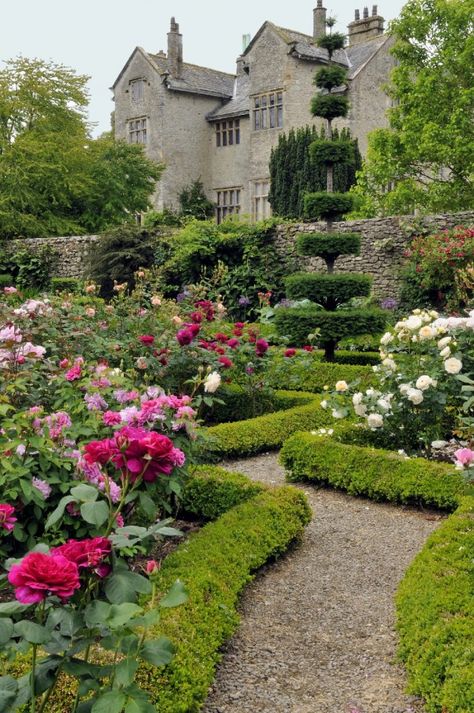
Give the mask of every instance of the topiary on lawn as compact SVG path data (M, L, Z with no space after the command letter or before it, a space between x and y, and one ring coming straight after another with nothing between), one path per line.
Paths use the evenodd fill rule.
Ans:
M293 344L300 345L306 343L309 333L319 330L319 339L324 348L326 361L335 361L335 350L340 339L351 335L377 333L385 327L385 317L381 311L364 309L352 310L343 307L353 298L370 296L371 277L360 274L334 274L334 263L340 255L360 255L360 238L359 234L331 232L333 222L340 219L352 209L352 197L344 193L334 192L335 166L350 166L354 160L354 153L348 140L340 138L332 129L332 119L347 116L349 105L344 92L347 81L347 71L332 60L333 54L344 47L344 35L330 33L318 39L318 46L328 51L329 63L317 72L314 83L320 90L313 99L311 105L312 114L326 120L326 135L316 139L310 146L310 154L313 160L326 165L326 191L306 194L304 198L305 217L310 220L326 220L327 233L306 234L298 236L296 248L299 255L307 257L320 257L326 262L327 274L301 272L289 276L285 281L288 298L298 301L307 300L310 304L304 307L278 309L275 321L280 332L288 337ZM329 28L333 27L334 21L330 18L327 23Z

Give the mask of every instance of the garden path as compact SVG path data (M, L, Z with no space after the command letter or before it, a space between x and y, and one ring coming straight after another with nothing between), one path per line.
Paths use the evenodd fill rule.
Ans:
M403 693L406 683L403 669L394 663L396 645L393 596L404 571L442 518L438 514L373 502L330 490L303 487L315 514L301 544L268 568L246 590L241 603L242 622L238 632L226 647L214 684L203 713L417 713L423 709L419 701ZM273 453L253 458L225 463L226 468L246 473L254 479L275 485L283 483L284 473Z

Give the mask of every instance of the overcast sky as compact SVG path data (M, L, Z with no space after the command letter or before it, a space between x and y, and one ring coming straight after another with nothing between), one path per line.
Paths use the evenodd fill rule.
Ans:
M239 0L235 2L227 0L18 0L11 2L1 1L1 61L20 55L31 58L50 59L74 68L77 72L91 76L89 84L91 98L90 119L97 124L94 134L109 129L113 105L109 89L136 45L152 53L166 48L170 17L174 15L179 23L183 38L185 61L230 72L235 72L235 60L242 48L242 35L248 33L253 35L265 20L270 20L279 25L310 34L312 33L312 10L317 0ZM338 19L337 30L346 31L347 23L353 20L356 7L362 11L363 3L356 0L329 0L323 4ZM403 4L403 0L382 0L379 6L379 13L389 20L397 16Z

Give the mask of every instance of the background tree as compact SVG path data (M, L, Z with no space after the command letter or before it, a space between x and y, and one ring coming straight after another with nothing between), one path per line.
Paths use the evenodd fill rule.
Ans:
M319 332L319 341L325 347L325 360L334 361L337 344L341 338L358 334L368 334L383 330L385 318L382 312L363 308L354 310L350 301L354 298L365 298L370 295L371 277L360 274L334 274L334 263L340 255L358 255L360 251L360 235L352 233L339 233L332 230L333 222L351 210L353 200L346 192L335 192L336 166L354 166L354 144L347 135L340 135L333 130L332 123L335 118L347 116L349 105L347 97L340 89L347 84L347 71L333 60L334 53L344 47L346 37L335 32L318 38L318 45L328 51L328 63L316 73L314 82L320 91L312 99L311 108L313 115L325 119L325 131L310 144L309 152L314 162L325 167L327 190L306 194L304 198L304 211L307 219L326 220L326 233L304 233L298 236L296 248L299 255L306 257L320 257L325 261L328 273L315 273L301 272L290 275L285 281L287 294L290 299L298 302L306 300L308 304L278 310L275 319L280 332L290 338L292 344L305 345L310 333ZM334 24L332 18L327 24L331 28Z
M142 147L115 141L108 135L92 140L85 113L88 102L87 78L62 65L19 57L8 62L0 72L0 238L25 237L38 237L99 231L130 218L138 211L145 210L162 169L145 157Z
M390 128L377 130L369 136L368 154L355 191L360 203L358 214L369 217L379 214L406 214L417 208L427 212L466 210L474 208L474 0L409 0L403 8L399 19L391 23L390 30L396 41L392 51L397 61L388 90L393 106L388 112Z
M214 216L214 205L206 196L202 182L198 179L182 190L179 196L180 208L180 214L184 217L191 217L200 220L205 220Z
M269 197L274 215L294 219L302 219L304 211L304 193L326 190L326 164L310 155L310 146L318 138L324 138L324 128L319 133L315 126L293 129L287 134L280 135L278 146L272 149L270 164L271 187ZM347 192L355 182L356 172L363 166L357 140L352 140L348 129L342 129L340 136L344 140L351 141L354 153L354 160L351 165L339 164L335 167L334 183L336 191ZM333 131L335 139L339 138L339 133L337 129Z

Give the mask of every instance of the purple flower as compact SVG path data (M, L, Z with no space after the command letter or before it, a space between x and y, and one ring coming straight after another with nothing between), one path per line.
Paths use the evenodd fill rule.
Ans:
M108 405L104 398L98 393L92 394L85 394L84 399L87 405L87 409L90 411L100 411L108 409Z
M50 496L52 489L50 485L45 481L36 477L32 477L32 484L43 496L45 500Z
M185 289L182 292L177 295L176 300L179 303L185 301L189 296L190 298L191 293L189 290Z
M381 302L381 306L383 309L392 310L397 309L395 308L399 305L396 299L392 298L387 298L382 301Z
M245 296L241 296L238 301L238 304L243 307L246 307L250 305L251 304L251 300L247 297Z

